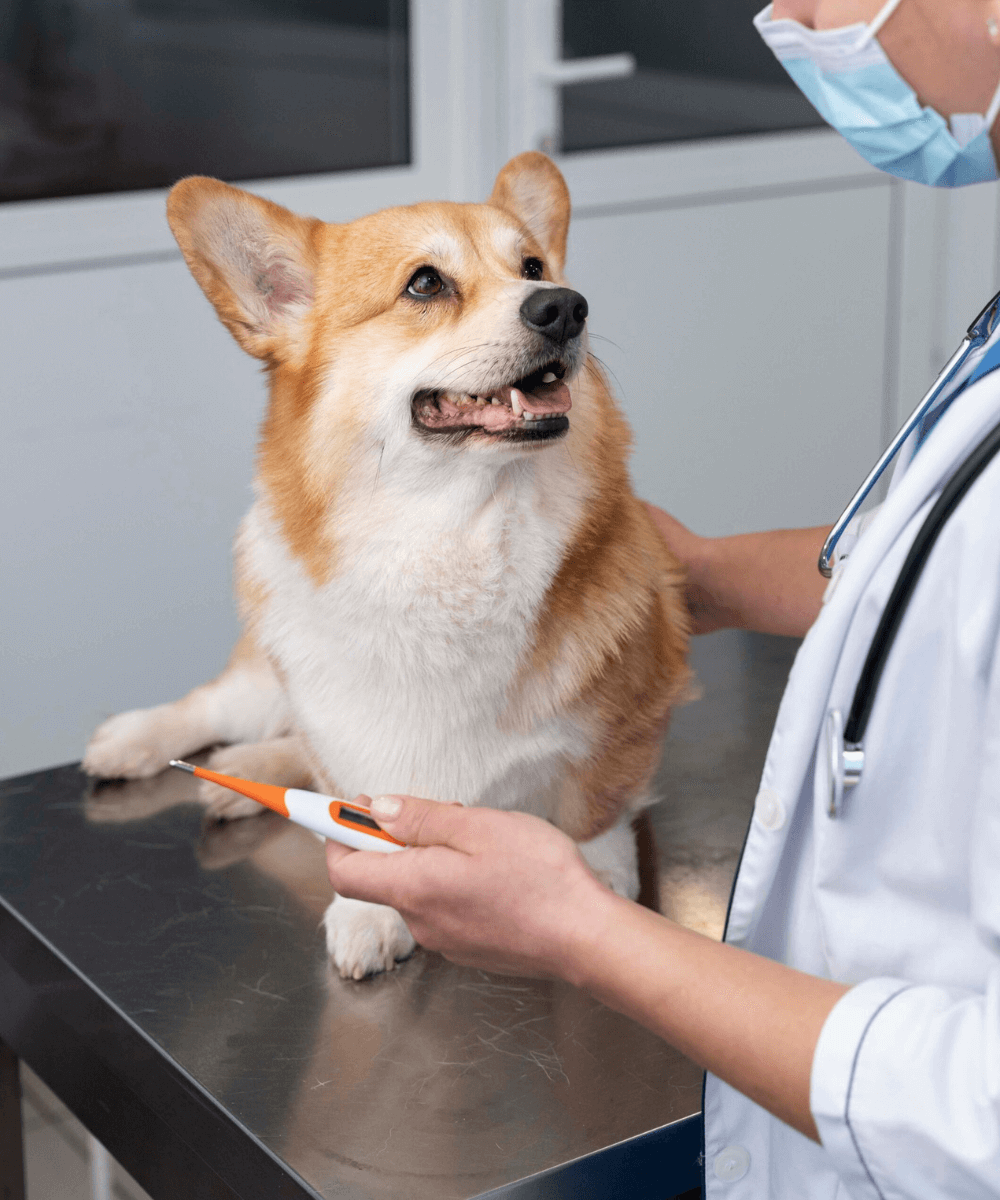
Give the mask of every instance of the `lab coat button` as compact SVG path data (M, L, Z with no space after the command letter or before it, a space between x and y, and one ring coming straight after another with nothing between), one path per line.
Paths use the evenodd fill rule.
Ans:
M750 1164L750 1155L744 1147L737 1145L731 1145L722 1150L716 1157L713 1165L714 1173L719 1180L725 1182L735 1182L740 1180L747 1174Z
M786 811L780 797L774 788L762 788L758 794L755 803L755 815L760 825L766 830L775 831L782 829L786 821Z

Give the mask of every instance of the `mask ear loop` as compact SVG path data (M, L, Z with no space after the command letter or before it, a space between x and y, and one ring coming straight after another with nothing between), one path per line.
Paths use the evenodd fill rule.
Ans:
M883 6L872 21L866 28L854 49L859 50L863 48L876 38L878 34L903 0L889 0Z
M1000 113L1000 84L999 84L988 109L984 117L986 133L990 133Z

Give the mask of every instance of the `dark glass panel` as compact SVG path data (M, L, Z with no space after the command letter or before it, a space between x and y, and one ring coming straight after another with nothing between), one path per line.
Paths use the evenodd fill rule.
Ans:
M393 165L409 162L408 25L404 0L0 0L0 200L122 191L168 185L184 175L199 173L230 179L261 178Z
M820 117L791 81L753 27L752 19L763 6L763 0L658 0L565 0L563 7L563 55L567 59L629 51L637 59L637 71L631 78L568 86L562 91L562 150L575 151L809 127L823 124Z

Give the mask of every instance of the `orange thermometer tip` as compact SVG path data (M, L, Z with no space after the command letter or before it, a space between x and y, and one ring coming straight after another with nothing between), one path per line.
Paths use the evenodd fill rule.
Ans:
M179 760L171 760L170 765L204 779L244 795L260 803L286 817L290 815L285 800L285 796L288 789L229 776Z

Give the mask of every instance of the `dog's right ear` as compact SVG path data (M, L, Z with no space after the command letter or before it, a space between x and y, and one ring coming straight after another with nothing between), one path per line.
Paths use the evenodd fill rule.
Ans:
M254 356L267 360L283 358L295 341L313 300L316 254L313 235L323 222L298 216L280 206L211 178L191 177L180 181L170 192L167 203L168 222L191 271L225 325L244 349Z
M571 207L568 189L561 173L551 159L538 151L527 151L511 159L500 171L488 203L504 210L521 222L537 241L557 276L562 273L565 261L567 237Z

